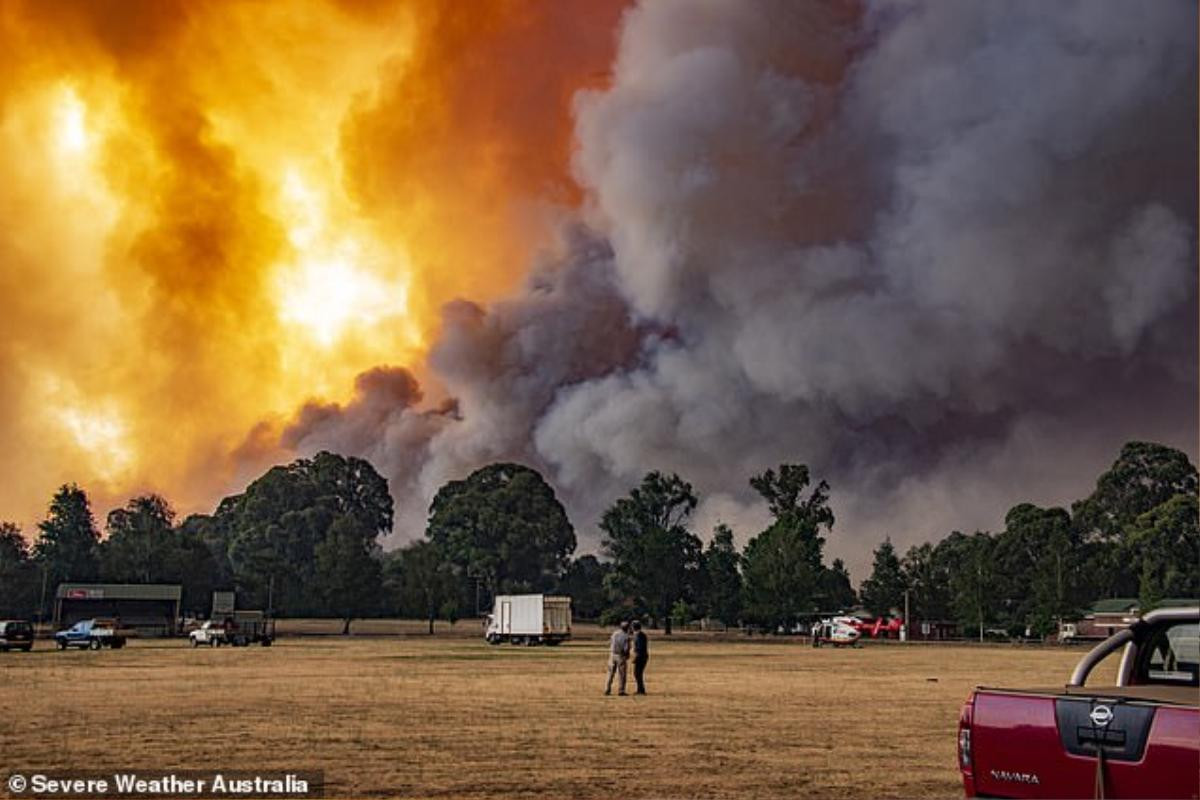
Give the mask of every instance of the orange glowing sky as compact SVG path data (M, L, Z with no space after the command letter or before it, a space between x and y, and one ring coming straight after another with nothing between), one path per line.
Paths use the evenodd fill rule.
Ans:
M0 516L31 527L58 485L73 480L88 489L100 511L140 491L159 491L183 511L204 510L282 454L256 444L256 460L245 460L249 432L281 425L307 400L340 401L352 394L354 376L378 364L401 364L419 373L443 303L460 295L484 302L513 289L534 250L548 244L555 219L580 199L569 177L572 93L602 83L612 55L622 3L585 0L552 3L284 2L196 3L52 0L0 4L0 286Z

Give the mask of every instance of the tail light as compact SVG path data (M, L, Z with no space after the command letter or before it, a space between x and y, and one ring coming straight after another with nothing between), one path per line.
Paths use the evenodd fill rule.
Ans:
M958 734L958 756L960 768L969 773L973 767L971 738L973 717L974 692L972 692L964 703L960 711Z

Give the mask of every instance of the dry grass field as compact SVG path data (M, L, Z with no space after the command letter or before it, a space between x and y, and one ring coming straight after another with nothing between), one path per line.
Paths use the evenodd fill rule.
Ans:
M602 697L606 647L600 630L556 648L488 647L469 621L431 638L417 635L417 625L379 622L356 625L357 631L378 635L284 637L273 647L191 649L183 640L139 641L122 650L57 652L45 641L32 654L0 653L0 768L325 770L328 796L617 798L780 797L953 797L961 792L955 768L955 729L959 705L972 685L1043 685L1062 682L1082 651L1010 646L868 645L860 649L813 649L795 640L653 636L647 697ZM316 623L293 627L294 634L333 626Z

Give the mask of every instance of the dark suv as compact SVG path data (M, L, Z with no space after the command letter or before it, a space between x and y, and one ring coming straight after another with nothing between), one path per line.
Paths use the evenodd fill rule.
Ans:
M33 627L28 621L0 621L0 650L7 651L11 649L21 649L28 652L33 648L34 632Z

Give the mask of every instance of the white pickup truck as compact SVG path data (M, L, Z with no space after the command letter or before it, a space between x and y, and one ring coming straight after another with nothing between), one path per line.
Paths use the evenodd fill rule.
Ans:
M220 622L210 620L203 623L200 627L193 630L188 634L193 647L199 647L200 645L217 646L227 643L225 628Z

